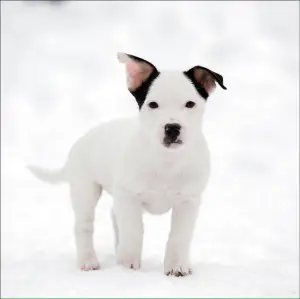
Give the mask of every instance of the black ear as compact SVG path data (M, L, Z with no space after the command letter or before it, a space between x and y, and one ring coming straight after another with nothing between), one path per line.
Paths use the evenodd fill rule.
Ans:
M205 98L207 98L213 91L216 87L216 81L224 90L228 89L224 86L223 81L223 76L206 68L201 66L196 66L183 73L193 82L193 83L201 95Z
M140 109L143 104L146 98L149 88L152 83L157 77L159 73L155 66L147 60L141 58L130 54L122 53L118 53L118 58L119 62L124 63L126 67L127 85L129 91L135 97Z

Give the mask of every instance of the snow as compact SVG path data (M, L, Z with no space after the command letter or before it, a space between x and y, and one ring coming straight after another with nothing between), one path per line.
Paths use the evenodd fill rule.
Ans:
M72 2L57 4L30 2L1 1L1 253L1 297L211 297L299 297L299 146L299 83L299 1L166 2ZM137 114L137 107L125 87L124 69L116 60L117 51L127 52L147 59L161 68L186 69L197 64L206 66L222 74L228 90L224 91L219 88L207 103L204 128L212 154L212 177L205 193L192 247L193 277L173 278L164 275L162 261L169 228L169 215L157 216L147 215L145 219L146 230L142 270L130 271L115 265L112 228L109 212L112 200L106 193L100 201L97 210L95 245L102 267L100 271L85 273L76 269L73 233L73 214L66 185L50 186L37 180L26 171L25 164L34 163L53 168L62 165L73 142L93 125L109 119Z

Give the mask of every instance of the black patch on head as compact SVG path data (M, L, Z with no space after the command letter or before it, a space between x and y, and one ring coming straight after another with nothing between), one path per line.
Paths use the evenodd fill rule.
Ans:
M153 71L152 73L147 80L143 82L141 86L136 89L136 90L131 92L131 93L135 98L138 104L139 108L140 109L141 109L144 103L148 93L150 87L154 80L158 77L160 73L153 64L148 61L133 55L127 54L130 58L139 62L144 62L152 66L153 67Z
M208 92L205 89L196 79L194 75L194 71L196 68L200 68L206 71L213 76L213 77L216 81L222 88L226 90L227 89L223 84L223 78L221 75L206 68L201 66L196 66L186 71L183 72L193 84L200 95L202 97L203 97L206 101L209 96Z
M183 72L186 77L190 80L201 97L205 99L203 100L207 100L207 99L209 95L207 92L196 80L193 73L193 69L188 70L190 71L185 71Z
M142 106L144 103L150 87L154 80L159 76L160 72L159 73L156 69L149 77L141 86L131 93L135 98L138 104L140 110L142 107Z

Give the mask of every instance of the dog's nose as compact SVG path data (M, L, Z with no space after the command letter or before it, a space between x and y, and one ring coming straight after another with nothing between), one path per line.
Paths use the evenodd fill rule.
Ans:
M177 138L179 136L181 127L179 124L175 123L170 123L165 125L165 134L168 136L173 138Z

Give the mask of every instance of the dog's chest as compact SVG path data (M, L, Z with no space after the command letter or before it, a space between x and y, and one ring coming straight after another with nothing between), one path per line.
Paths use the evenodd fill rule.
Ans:
M153 155L149 155L145 157L138 154L134 155L131 152L123 158L117 167L112 195L118 198L128 198L137 200L146 211L153 214L161 214L167 212L177 204L185 201L192 200L199 197L208 178L208 167L204 155L197 155L197 160L194 153L160 158Z
M183 200L183 197L180 191L171 189L166 186L153 190L146 190L143 192L139 192L138 195L139 199L141 202L143 209L150 213L155 214L159 214L167 212L171 209L173 205Z
M189 198L191 190L188 180L187 181L188 174L184 172L174 173L161 173L157 172L150 175L146 176L141 179L139 187L140 190L135 193L142 206L147 212L154 214L159 214L167 212L175 205Z

